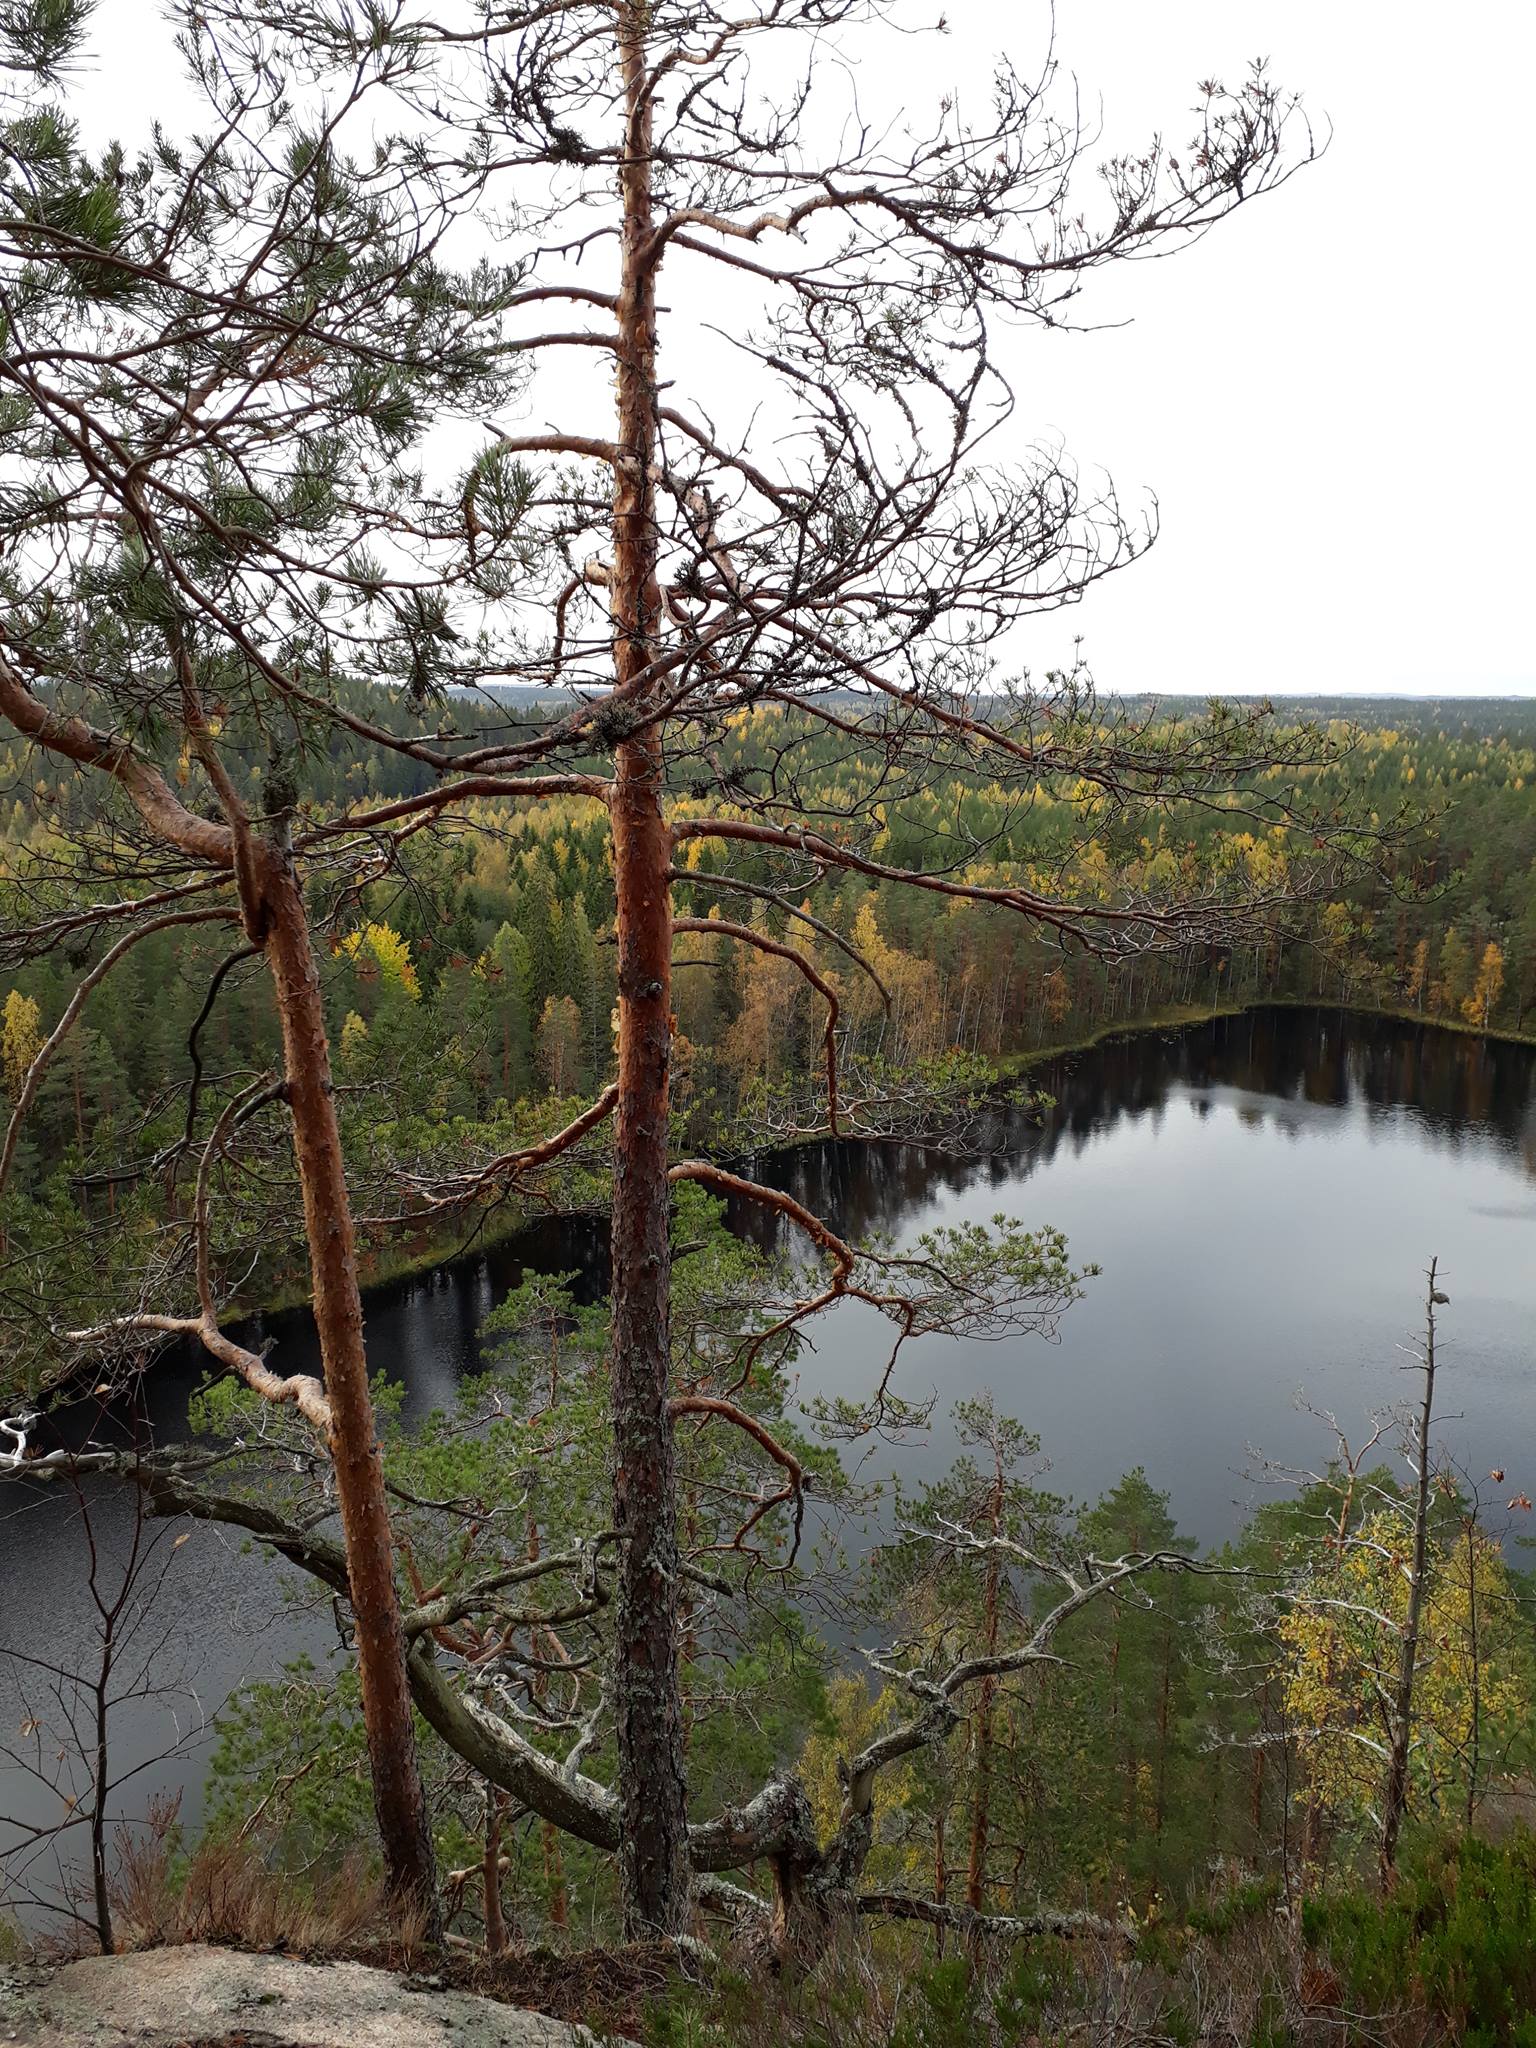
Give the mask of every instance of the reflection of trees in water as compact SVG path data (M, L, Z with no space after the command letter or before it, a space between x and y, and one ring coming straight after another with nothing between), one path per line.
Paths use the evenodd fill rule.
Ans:
M1018 1108L1000 1112L981 1135L982 1153L962 1158L912 1146L843 1142L805 1146L755 1162L757 1175L788 1191L854 1238L895 1231L910 1212L939 1191L957 1193L1018 1182L1065 1150L1074 1154L1122 1122L1162 1113L1176 1091L1193 1097L1197 1113L1208 1114L1219 1091L1252 1129L1272 1122L1299 1135L1319 1112L1363 1109L1368 1119L1386 1122L1407 1109L1428 1142L1454 1151L1492 1138L1536 1179L1536 1063L1529 1049L1395 1020L1323 1010L1279 1008L1258 1010L1166 1034L1140 1033L1050 1062L1030 1078L1055 1104L1038 1123ZM745 1201L731 1209L731 1227L765 1248L779 1238L783 1220Z
M487 1315L530 1275L573 1274L572 1290L579 1303L595 1302L607 1292L610 1270L607 1217L584 1214L543 1216L497 1244L462 1253L425 1274L364 1288L364 1309L370 1371L415 1389L443 1390L442 1359L421 1356L424 1349L446 1354L470 1370L482 1357L480 1332ZM197 1342L179 1339L160 1352L143 1383L143 1408L156 1441L168 1441L185 1434L189 1398L208 1375L208 1360ZM282 1359L285 1371L321 1374L319 1347L309 1308L295 1307L253 1316L232 1327L237 1340L259 1351L269 1344Z
M1032 1085L1055 1101L1041 1122L1010 1106L983 1121L976 1152L962 1157L911 1145L847 1142L804 1146L754 1161L752 1170L858 1239L892 1233L937 1193L1009 1188L1061 1153L1075 1154L1123 1121L1160 1116L1177 1090L1207 1113L1218 1090L1253 1128L1271 1124L1300 1134L1310 1122L1346 1107L1383 1119L1411 1110L1421 1137L1452 1150L1493 1138L1536 1178L1536 1060L1528 1049L1386 1019L1307 1009L1260 1010L1165 1034L1141 1033L1051 1062L1031 1074ZM446 1350L468 1365L479 1359L479 1327L487 1313L529 1274L575 1273L578 1300L597 1300L608 1286L607 1219L584 1215L542 1217L507 1240L420 1277L369 1289L365 1296L371 1369L424 1391L440 1387L442 1363L422 1357L423 1349ZM157 1362L144 1387L150 1422L161 1440L184 1432L188 1397L207 1365L198 1347L172 1346ZM252 1345L277 1339L287 1371L319 1371L318 1351L307 1309L255 1319L238 1335ZM748 1201L730 1205L731 1228L766 1250L779 1242L783 1219Z

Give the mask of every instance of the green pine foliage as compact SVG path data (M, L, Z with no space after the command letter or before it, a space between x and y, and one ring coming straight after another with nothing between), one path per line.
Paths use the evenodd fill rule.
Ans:
M1467 1836L1434 1842L1422 1850L1385 1903L1358 1893L1309 1899L1302 1916L1306 1937L1340 1975L1348 2000L1367 2011L1408 1999L1440 2017L1464 2048L1531 2048L1536 2042L1536 1836L1522 1829L1501 1842Z

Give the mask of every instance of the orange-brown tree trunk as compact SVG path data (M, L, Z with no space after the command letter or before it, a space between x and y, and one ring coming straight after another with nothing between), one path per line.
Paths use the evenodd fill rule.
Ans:
M267 840L251 841L251 891L265 924L265 944L281 1024L288 1097L308 1242L315 1319L332 1422L330 1445L346 1551L362 1701L376 1812L390 1893L424 1911L435 1931L437 1914L434 1858L418 1765L380 1449L368 1381L352 1221L334 1098L320 987L300 885L287 851Z
M984 1908L990 1829L990 1785L996 1681L989 1675L981 1680L977 1700L973 1803L967 1874L967 1904L977 1912ZM995 1604L997 1592L988 1584L991 1626L988 1632L988 1654L996 1652ZM993 1565L989 1567L989 1580L997 1566Z
M351 1212L334 1101L324 1012L302 892L282 821L266 837L253 834L238 797L211 751L203 757L227 817L222 823L188 810L157 770L123 741L97 731L78 717L59 717L33 697L13 668L0 656L0 712L19 731L55 753L112 775L151 831L200 863L236 874L249 937L264 948L281 1025L286 1085L309 1251L313 1305L329 1407L328 1436L344 1536L375 1806L390 1893L425 1915L429 1934L439 1929L434 1860L417 1760L382 1464L368 1384ZM207 732L189 679L185 688L188 737L198 742Z
M542 1861L545 1878L548 1915L551 1925L562 1929L567 1925L568 1913L563 1860L558 1829L546 1818L540 1821ZM548 1397L551 1412L557 1406L559 1393L559 1321L553 1320L551 1326ZM549 1660L564 1654L558 1636L552 1628L541 1636L535 1635L534 1646ZM537 1518L530 1513L527 1522L527 1549L529 1562L537 1563L541 1555L541 1535ZM537 1670L534 1675L531 1688L534 1700L541 1705L548 1695L548 1671Z
M546 1819L540 1823L543 1862L550 1924L557 1929L564 1929L568 1923L568 1907L560 1832L553 1822Z
M621 1878L626 1927L631 1935L684 1932L690 1908L678 1645L678 1545L675 1447L668 1413L670 1268L668 1155L671 925L669 882L671 843L663 803L664 759L660 728L647 720L656 700L647 672L656 652L660 614L654 486L656 451L655 290L651 174L651 95L642 0L623 0L618 30L628 117L621 181L623 212L622 276L618 307L618 422L611 599L617 691L634 726L615 748L612 830L617 910L619 1043L612 1216L613 1340L610 1380L614 1448L613 1509L620 1540L616 1610L618 1779L621 1822Z

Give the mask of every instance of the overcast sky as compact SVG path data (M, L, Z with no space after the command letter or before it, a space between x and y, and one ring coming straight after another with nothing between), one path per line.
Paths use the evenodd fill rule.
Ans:
M1106 141L1131 147L1160 126L1176 149L1188 140L1196 79L1213 74L1235 85L1249 57L1263 54L1333 140L1324 160L1172 261L1116 267L1085 293L1084 314L1131 325L1084 335L1020 335L1009 368L1028 431L1059 434L1082 467L1107 469L1127 500L1156 491L1163 535L1149 557L1066 614L1032 624L1023 656L1039 669L1069 657L1075 632L1105 689L1536 693L1536 646L1531 629L1536 417L1532 396L1536 250L1526 136L1536 45L1532 0L1466 0L1454 10L1410 0L1222 0L1057 0L1058 52L1091 106L1101 102ZM154 0L100 0L94 69L81 83L92 130L139 137L146 116L180 98L167 77L170 54ZM976 84L999 47L1032 69L1048 13L1036 0L945 0L953 35L905 49L931 85L944 67Z

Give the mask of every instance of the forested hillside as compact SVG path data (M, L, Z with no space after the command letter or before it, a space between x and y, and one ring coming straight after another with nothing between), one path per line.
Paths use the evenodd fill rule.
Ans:
M1206 2043L1532 2048L1534 1635L1523 1561L1528 1169L1536 1064L1515 1044L1536 1011L1536 723L1505 704L1192 703L1100 693L1057 618L1151 548L1159 514L1017 422L1020 349L1070 345L1099 274L1182 252L1315 171L1326 137L1266 63L1197 79L1179 130L1110 149L1051 39L950 90L905 57L949 32L896 0L169 1L180 98L130 146L78 118L91 0L23 0L0 9L0 1258L0 1958L211 1939L370 1957L690 2048ZM1257 1003L1320 1002L1301 1061L1267 1084L1253 1015L1240 1058L1167 1086L1134 1074L1118 1153L1031 1087L1030 1054ZM1271 1263L1305 1368L1347 1361L1349 1406L1310 1408L1288 1464L1245 1444ZM1057 1432L1113 1454L1075 1498L1054 1488L1035 1372L1108 1281L1120 1293ZM1137 1436L1243 1480L1198 1544ZM1371 1091L1335 1044L1348 1005L1402 1014ZM1207 1241L1147 1249L1192 1158ZM1055 1145L1077 1216L1072 1239L1024 1186ZM1368 1301L1351 1256L1376 1210L1401 1241ZM1196 1296L1224 1310L1202 1359L1167 1342ZM1468 1053L1466 1087L1425 1086L1418 1048ZM1446 1319L1484 1355L1447 1390ZM906 1202L845 1200L857 1157Z
M695 841L677 893L679 917L740 920L777 941L796 940L837 992L844 1058L902 1068L961 1057L995 1062L1150 1018L1258 999L1317 998L1521 1034L1536 990L1536 718L1512 704L1297 706L1327 727L1328 758L1260 784L1276 801L1360 818L1365 858L1337 897L1292 874L1294 831L1257 827L1238 800L1180 804L1132 829L1099 830L1100 793L1069 776L1045 776L1025 790L980 781L961 757L903 788L878 756L772 706L740 713L721 737L714 762L727 787L767 788L792 756L799 802L818 821L874 815L868 851L884 865L1050 889L1066 904L1133 905L1223 889L1235 872L1271 906L1246 938L1118 961L998 910L848 872L817 893L818 927L805 927L768 858L736 857L725 890L689 881L700 865ZM468 802L448 835L409 851L382 878L342 892L326 907L320 968L355 1156L411 1163L548 1119L557 1103L602 1087L613 1075L614 898L605 809L580 799L526 806ZM258 1069L274 1055L278 1026L263 977L238 959L208 998L227 943L175 927L146 937L96 991L37 1088L12 1185L13 1233L75 1227L138 1202L152 1216L167 1187L132 1170L160 1153L183 1121L190 1043L211 1069ZM675 941L679 1120L693 1141L752 1131L763 1141L817 1127L808 1084L824 1062L825 1002L790 960L695 929ZM7 747L5 882L17 907L64 900L86 799L78 773L53 774L13 740ZM294 761L301 814L420 794L431 778L399 753L336 736ZM5 1086L9 1099L75 990L73 959L55 952L11 968L4 1000ZM1156 743L1199 707L1111 703L1082 710L1108 736L1131 720ZM407 1255L408 1217L376 1231L366 1256L377 1271ZM510 714L532 731L557 714L533 699ZM246 1287L251 1302L285 1286L269 1264ZM253 792L265 765L254 743L238 757Z

